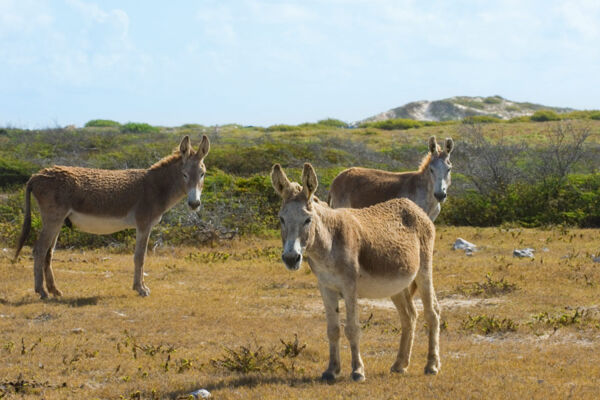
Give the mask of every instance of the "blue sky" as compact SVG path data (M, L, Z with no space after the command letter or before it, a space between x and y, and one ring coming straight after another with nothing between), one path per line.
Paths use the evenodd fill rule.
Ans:
M261 0L220 1L54 0L0 0L0 125L35 128L73 124L80 126L90 119L100 118L174 126L186 123L263 125L306 122L331 117L352 122L417 99L435 100L456 95L499 95L514 100L585 109L600 109L600 2L596 0L549 1L424 1L390 0L273 1Z

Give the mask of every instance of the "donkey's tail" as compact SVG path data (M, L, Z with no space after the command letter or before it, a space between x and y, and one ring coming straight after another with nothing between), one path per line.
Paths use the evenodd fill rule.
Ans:
M25 197L25 202L24 219L21 233L17 245L14 260L18 260L17 259L22 248L30 233L31 227L31 192L32 190L31 185L31 181L29 181L26 186Z

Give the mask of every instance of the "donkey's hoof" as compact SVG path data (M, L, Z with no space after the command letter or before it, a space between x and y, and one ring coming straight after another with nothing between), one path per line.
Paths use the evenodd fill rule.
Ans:
M322 374L321 379L321 380L329 384L330 384L334 383L336 379L336 375L332 372L328 371L326 371Z
M150 294L150 289L144 285L134 285L133 289L137 291L140 296L145 297L149 296Z
M364 382L366 378L365 379L365 375L359 372L352 372L351 377L354 382Z
M439 371L439 369L437 366L433 365L427 365L424 370L424 373L427 375L437 375Z
M55 288L48 288L49 292L55 296L55 297L59 297L63 295L62 291L57 288L53 287Z
M38 290L34 291L40 295L40 299L44 300L48 298L48 294L45 289L40 289Z
M390 369L391 372L394 373L405 374L408 372L408 368L407 367L403 367L399 364L394 363Z

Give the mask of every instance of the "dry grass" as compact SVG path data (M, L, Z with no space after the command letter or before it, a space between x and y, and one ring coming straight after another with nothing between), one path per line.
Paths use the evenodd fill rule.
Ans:
M421 316L408 375L389 374L399 342L399 320L389 301L362 301L363 351L367 380L363 385L350 382L350 356L346 338L342 338L343 377L331 387L318 381L328 356L324 314L315 278L306 267L298 273L287 272L278 259L280 244L277 240L244 239L212 248L163 248L148 257L146 280L152 291L150 298L139 298L132 289L132 255L105 251L57 250L54 264L58 284L66 296L42 302L33 293L32 261L29 248L17 264L11 264L8 251L0 251L0 398L26 398L181 398L197 388L207 388L215 398L324 398L574 398L598 398L600 319L599 303L600 265L592 263L591 254L599 253L598 230L512 230L439 227L434 277L445 326L441 334L442 373L434 377L423 375L426 352L424 322ZM487 273L519 288L492 296L470 296L458 289L471 282L486 283ZM499 332L463 328L463 321L486 321L483 316L516 323L516 331ZM471 257L451 249L451 243L459 236L477 244L482 249ZM537 249L534 260L512 258L513 248L530 247Z

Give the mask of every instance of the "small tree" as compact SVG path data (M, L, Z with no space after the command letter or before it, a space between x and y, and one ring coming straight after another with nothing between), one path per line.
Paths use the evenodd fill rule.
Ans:
M499 139L494 143L484 136L483 125L475 123L463 123L459 129L463 142L459 148L467 168L463 168L464 173L471 181L482 195L488 196L494 193L504 194L509 185L522 178L522 171L518 166L518 161L528 147L524 142L512 144L507 141L503 130Z
M591 133L589 126L585 125L576 125L570 121L560 121L555 124L545 132L548 140L547 145L540 149L537 165L534 170L537 178L545 181L549 178L554 178L562 181L571 172L573 165L579 161L583 156L585 152L584 143Z

